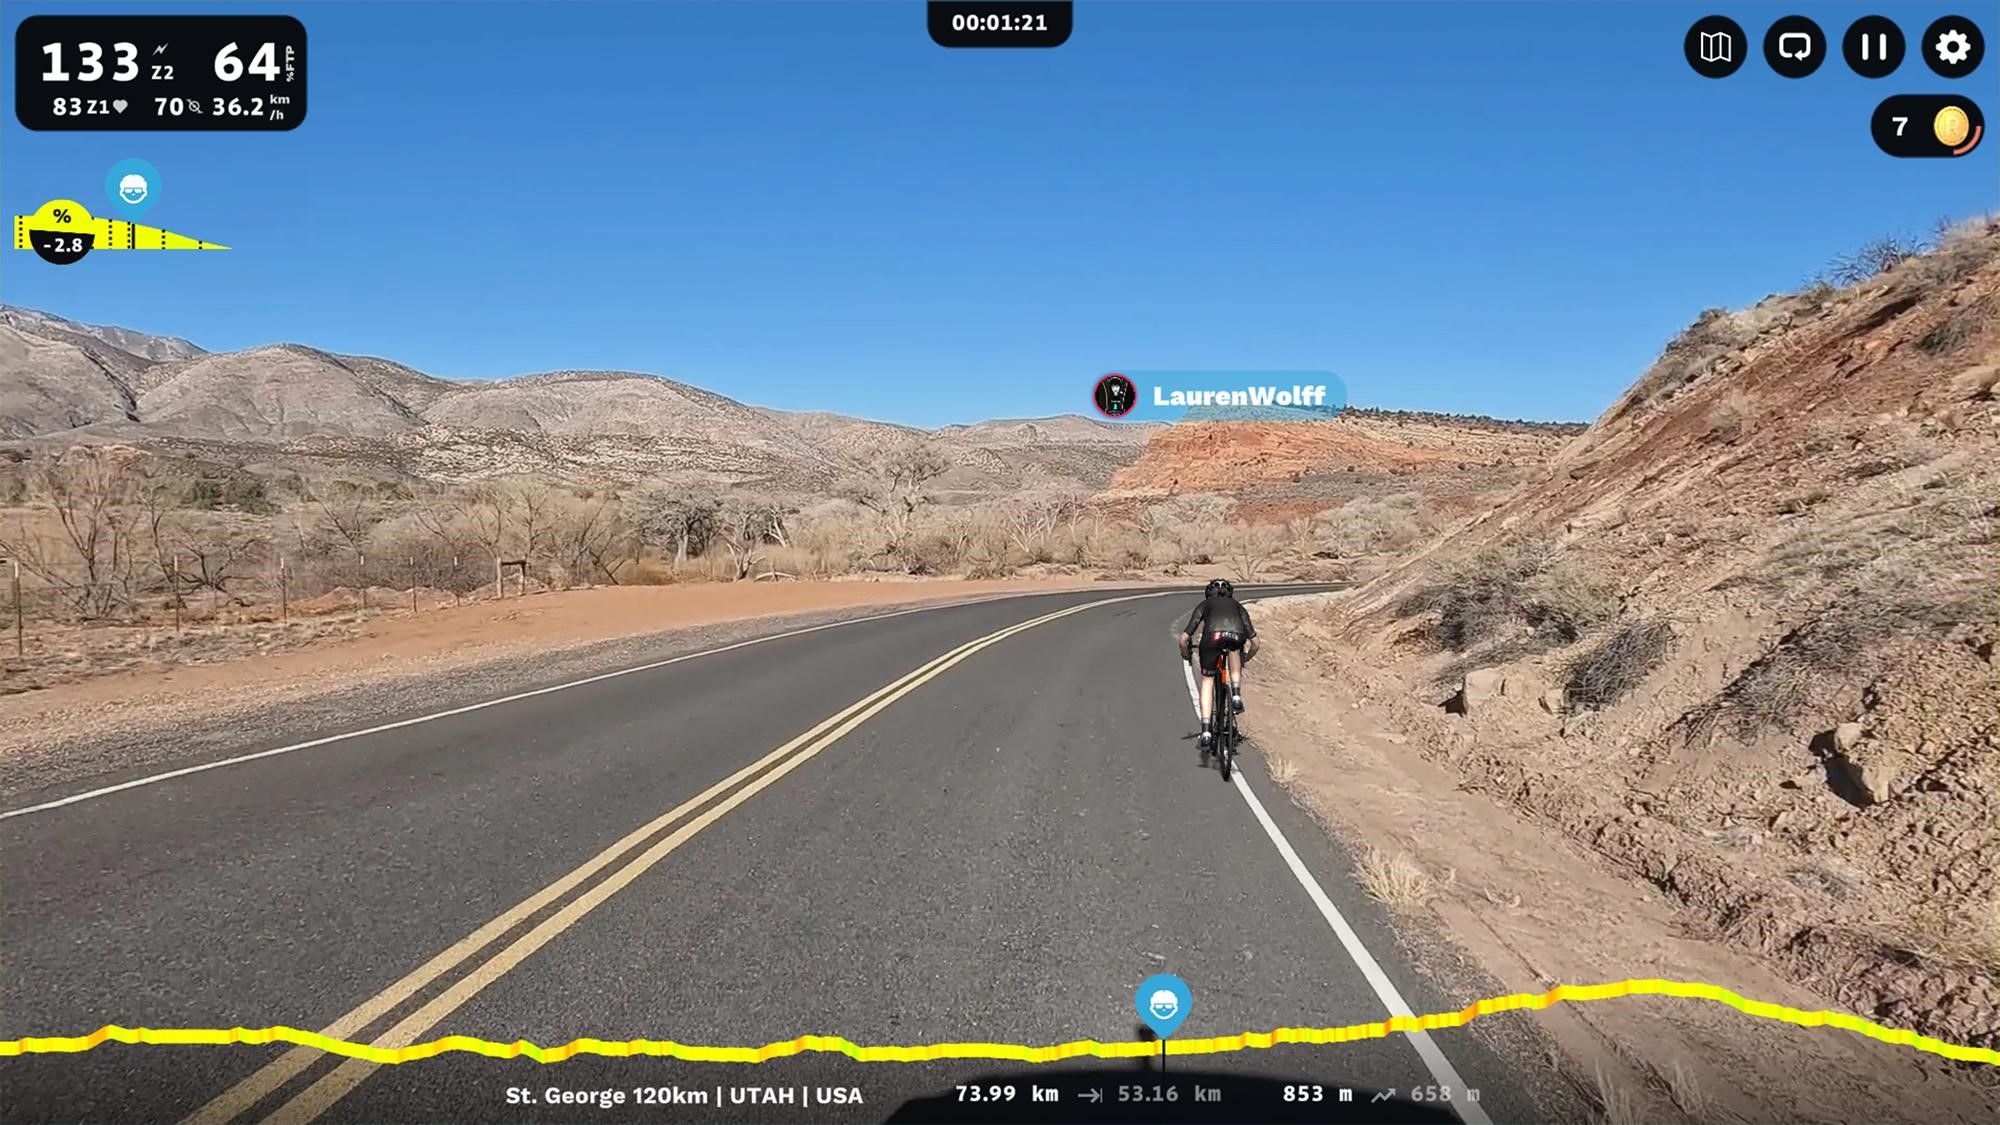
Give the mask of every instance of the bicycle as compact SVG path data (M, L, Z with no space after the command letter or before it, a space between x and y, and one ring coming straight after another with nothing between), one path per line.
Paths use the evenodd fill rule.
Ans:
M1214 677L1214 696L1212 704L1214 752L1217 758L1221 778L1227 783L1231 780L1234 759L1237 751L1238 735L1235 712L1231 702L1229 683L1229 660L1226 652L1218 662L1217 673Z
M1228 653L1222 653L1215 676L1211 677L1213 696L1211 709L1212 745L1202 751L1202 765L1206 766L1210 757L1214 757L1223 780L1227 782L1231 779L1239 742L1235 711L1231 702Z

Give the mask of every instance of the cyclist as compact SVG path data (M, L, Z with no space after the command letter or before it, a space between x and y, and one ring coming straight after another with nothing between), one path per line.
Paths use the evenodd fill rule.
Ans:
M1239 714L1244 710L1241 688L1242 663L1259 649L1254 627L1244 606L1235 599L1232 585L1227 579L1215 578L1206 585L1202 602L1191 614L1178 642L1181 656L1184 661L1198 645L1199 669L1205 681L1214 676L1225 653L1229 661L1232 709ZM1205 683L1198 693L1201 722L1200 746L1206 749L1212 741L1212 687Z

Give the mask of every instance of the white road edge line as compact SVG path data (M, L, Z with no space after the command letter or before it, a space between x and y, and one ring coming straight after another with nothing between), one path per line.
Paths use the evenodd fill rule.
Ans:
M1045 593L1008 594L911 608L821 624L753 638L723 646L487 700L419 716L160 773L1 813L0 820L42 812L190 775L420 724L550 693L648 671L694 659L716 655L759 644L836 628L920 613L1010 599L1072 592L1052 591Z
M1292 871L1391 1016L1414 1017L1414 1012L1311 873L1238 771L1232 781ZM1449 1088L1452 1095L1451 1107L1466 1125L1492 1125L1492 1121L1481 1106L1464 1098L1468 1087L1427 1031L1418 1030L1404 1033L1437 1082Z
M1231 780L1253 814L1368 983L1392 1016L1412 1018L1416 1015L1289 842L1238 770ZM1449 1088L1452 1094L1451 1107L1466 1125L1494 1125L1479 1103L1467 1101L1463 1096L1469 1088L1426 1030L1407 1032L1406 1036L1437 1082ZM1192 705L1199 719L1199 694L1191 661L1182 662Z

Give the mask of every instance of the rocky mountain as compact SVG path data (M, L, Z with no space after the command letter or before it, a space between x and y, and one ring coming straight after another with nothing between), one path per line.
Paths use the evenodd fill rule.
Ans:
M1473 474L1458 492L1490 484L1493 470L1545 463L1575 428L1360 410L1324 425L1221 423L1174 426L1116 424L1075 415L987 421L928 430L823 412L793 412L751 406L697 387L652 375L618 371L560 371L500 380L444 380L393 362L286 343L212 354L184 340L73 322L44 313L9 307L0 316L0 363L4 363L5 399L0 438L45 447L72 442L119 442L168 450L261 471L327 474L370 480L419 479L452 482L534 472L586 484L676 477L819 493L863 473L885 448L925 440L943 448L953 465L936 487L961 499L1035 489L1141 497L1188 491L1254 491L1263 484L1296 485L1311 493L1328 474L1396 475L1437 470Z
M121 442L269 472L293 471L373 480L421 479L454 482L533 472L586 483L680 477L789 490L824 492L867 469L885 448L927 439L944 448L954 465L938 485L966 497L1040 488L1095 492L1137 454L1149 431L1070 417L987 422L932 431L821 412L790 412L750 406L712 392L657 376L621 371L560 371L495 381L445 380L378 358L341 355L290 343L215 354L181 340L77 323L32 310L8 308L0 322L0 357L6 383L3 438L37 448L80 442Z
M1302 482L1309 476L1357 472L1380 476L1402 476L1441 471L1505 470L1545 466L1582 427L1577 425L1504 422L1486 418L1353 409L1325 422L1196 422L1165 428L1152 435L1137 459L1113 475L1112 490L1133 495L1206 491L1237 492L1281 482Z
M21 330L11 323L0 323L0 392L0 439L28 438L41 433L66 430L110 419L133 421L138 418L136 385L147 364L123 352L76 342L62 335L45 335Z
M0 324L48 339L61 339L72 343L101 346L152 363L195 358L207 353L203 349L184 339L148 334L119 327L82 324L43 312L14 306L0 306Z

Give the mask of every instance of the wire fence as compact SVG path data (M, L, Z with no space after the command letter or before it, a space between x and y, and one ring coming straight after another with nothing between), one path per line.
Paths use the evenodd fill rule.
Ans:
M423 613L481 600L519 596L568 585L559 569L526 560L412 555L401 558L312 559L300 564L282 555L258 566L217 568L208 559L176 559L113 582L57 582L24 570L18 560L0 559L6 595L0 621L6 632L0 651L24 662L38 639L62 638L69 646L89 647L87 634L104 633L107 646L127 643L109 634L133 630L182 632L226 626L298 622L335 616Z

